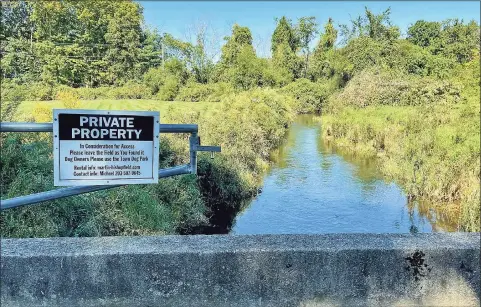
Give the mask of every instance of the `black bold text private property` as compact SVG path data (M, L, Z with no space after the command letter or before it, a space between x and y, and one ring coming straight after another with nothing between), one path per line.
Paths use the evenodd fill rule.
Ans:
M72 128L71 133L71 139L110 139L139 140L142 130L143 129L136 129L134 125L134 118L132 117L95 116L80 116L80 128Z

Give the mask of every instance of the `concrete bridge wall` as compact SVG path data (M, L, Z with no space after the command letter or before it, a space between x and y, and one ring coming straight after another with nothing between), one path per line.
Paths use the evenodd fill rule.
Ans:
M88 238L10 239L3 239L1 249L1 294L2 306L274 306L460 306L479 306L480 290L480 233L451 233L447 234L386 235L366 234L304 235L116 237Z

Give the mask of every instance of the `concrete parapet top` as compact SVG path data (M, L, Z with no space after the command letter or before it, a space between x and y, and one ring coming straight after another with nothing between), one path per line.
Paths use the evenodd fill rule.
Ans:
M66 238L1 239L1 257L69 256L82 255L138 254L191 253L208 253L265 251L307 251L326 250L330 251L343 250L413 250L421 246L425 249L480 249L480 233L433 233L429 234L330 234L308 235L232 235L160 236L114 237Z

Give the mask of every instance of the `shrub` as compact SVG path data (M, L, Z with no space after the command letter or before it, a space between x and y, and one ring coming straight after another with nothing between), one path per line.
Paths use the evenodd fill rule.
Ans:
M149 89L145 85L129 82L123 86L110 89L109 94L109 98L118 99L145 99L151 97Z
M1 83L1 99L2 103L8 101L23 101L28 95L28 89L26 85L19 85L13 82L8 82L7 79L3 79Z
M34 83L28 86L29 90L29 95L26 100L36 100L41 101L52 100L55 98L57 91L55 86L50 84L38 83Z
M70 109L74 109L79 107L80 105L79 96L73 92L70 91L66 92L60 91L62 92L57 93L56 99L62 101L64 105L65 108Z
M203 84L192 82L186 85L186 86L181 88L178 95L177 94L176 100L183 101L197 102L202 101L219 102L224 97L234 92L233 87L228 83L223 82L210 84Z
M166 61L163 67L152 68L147 71L144 76L144 84L149 88L152 95L157 94L166 83L170 83L166 86L170 89L159 95L162 97L167 97L171 95L172 88L174 88L175 80L179 86L185 83L189 77L189 74L186 67L184 63L177 59L173 58Z
M103 99L110 98L111 96L110 92L112 88L108 87L104 87L92 88L80 87L82 88L78 88L74 89L77 94L80 98L80 99L87 100Z
M411 106L435 103L456 103L460 101L460 86L455 83L448 81L442 81L429 78L423 78L383 71L379 69L370 69L362 72L357 75L352 79L341 93L333 96L330 100L329 106L331 109L343 106L365 107L371 105Z
M321 112L322 107L333 90L330 84L326 82L322 83L320 82L316 83L312 82L307 79L302 78L297 80L282 88L280 92L293 98L296 102L294 108L297 113L308 113Z
M160 100L167 101L173 101L174 99L177 95L179 91L180 84L178 80L176 78L172 77L168 77L162 85L159 90L156 97Z
M163 73L163 71L161 67L156 67L158 68L152 68L147 71L144 75L144 84L150 89L150 93L153 95L157 94L160 88L164 82L165 77Z

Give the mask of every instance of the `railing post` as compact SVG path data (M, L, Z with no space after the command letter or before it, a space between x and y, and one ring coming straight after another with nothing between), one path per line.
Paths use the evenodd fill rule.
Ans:
M189 140L190 162L191 174L197 174L197 155L196 146L199 145L199 140L198 136L196 132L192 132L190 137Z

